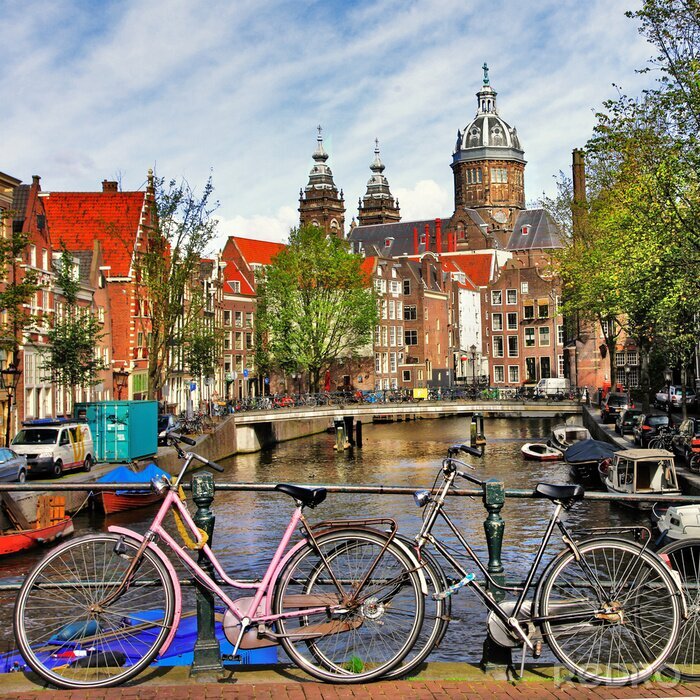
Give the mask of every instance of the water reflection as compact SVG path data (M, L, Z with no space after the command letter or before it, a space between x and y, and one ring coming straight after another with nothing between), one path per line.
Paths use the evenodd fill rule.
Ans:
M432 486L448 444L468 440L469 424L463 417L379 425L364 425L364 449L335 453L333 435L325 434L286 443L258 454L236 456L225 461L226 473L215 476L220 481L271 483L287 482L305 484L339 483L400 485L423 488ZM292 510L292 501L282 494L247 492L220 492L216 495L214 549L234 576L247 577L261 574ZM550 420L502 419L485 420L487 443L484 458L472 460L480 478L499 477L512 488L533 488L540 481L563 484L569 480L568 469L564 463L525 462L520 451L523 442L548 436L551 427ZM547 502L509 499L502 513L506 523L502 558L508 577L524 577L550 511ZM420 525L420 513L409 496L381 496L361 494L332 494L310 517L313 521L359 517L392 517L398 521L403 532L413 535ZM444 643L432 658L439 660L479 660L485 632L483 607L466 592L453 599L453 616L459 619L451 625ZM486 558L483 525L486 513L480 501L454 497L449 506L454 519L477 550ZM634 513L602 503L588 502L578 505L566 518L573 528L632 523ZM38 556L35 552L2 561L1 574L3 581L22 574ZM119 523L143 530L153 510L127 513L119 516ZM3 627L0 638L8 646L12 597L1 598ZM99 516L76 518L78 532L106 526Z

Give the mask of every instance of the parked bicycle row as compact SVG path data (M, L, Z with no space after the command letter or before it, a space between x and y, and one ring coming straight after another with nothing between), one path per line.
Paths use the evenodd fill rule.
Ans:
M421 512L415 532L399 532L392 516L310 523L305 512L323 504L327 489L280 484L274 488L294 501L289 522L263 576L253 583L237 581L226 573L189 511L180 485L188 469L198 464L223 472L222 467L181 447L194 441L170 433L169 440L184 462L176 478L154 478L151 489L163 499L145 535L120 526L64 543L47 554L26 577L15 606L14 629L22 658L41 678L58 687L87 689L120 684L139 674L169 644L183 614L180 584L172 561L177 561L224 604L222 631L235 650L280 644L293 662L315 678L334 683L357 683L412 674L443 639L451 618L452 596L470 592L488 609L487 632L496 643L538 658L546 641L555 657L579 680L614 685L640 683L662 668L676 677L700 678L700 609L694 602L698 590L697 539L662 550L663 558L652 552L650 532L644 527L573 531L562 517L585 497L581 485L537 484L534 494L551 502L551 515L542 525L542 538L523 581L508 583L475 553L479 549L450 513L458 479L479 488L486 501L489 485L476 475L476 467L457 458L464 453L484 462L482 452L461 443L450 447L437 472L434 487L415 491L414 500ZM163 527L166 515L172 511L185 546ZM550 544L556 533L562 537L560 551L550 555Z

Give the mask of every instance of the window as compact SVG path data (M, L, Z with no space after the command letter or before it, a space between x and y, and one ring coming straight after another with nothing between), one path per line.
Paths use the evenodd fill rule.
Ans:
M396 317L395 312L395 302L391 299L389 302L389 319L394 321Z
M36 267L37 260L37 256L36 253L37 253L35 245L30 245L29 248L29 263L32 267Z
M403 280L403 294L406 295L410 295L411 293L411 281L407 279Z
M558 366L558 376L560 377L564 377L564 355L561 354L557 356Z
M417 320L417 307L414 305L404 305L404 314L403 316L404 320Z
M403 326L398 326L397 329L397 344L399 347L403 346L404 340L404 330Z
M404 337L406 347L407 346L414 346L418 344L417 337L417 330L405 330Z
M509 383L513 383L517 384L520 382L519 377L519 369L520 369L518 365L510 365L508 368L508 375L509 375L508 379Z
M626 356L625 352L616 352L615 357L615 363L617 367L624 367L626 360Z
M397 369L397 356L395 352L391 352L389 356L390 358L390 373L396 373Z
M547 327L539 327L539 344L542 348L550 345L550 329Z
M47 249L43 248L42 249L42 269L45 270L49 270L48 261L48 253Z
M507 174L507 168L491 168L491 182L498 184L507 184L508 180Z
M541 378L551 378L551 365L549 357L540 357L540 366Z
M231 348L231 334L232 333L228 332L224 334L224 349L226 350L230 350Z
M253 312L246 312L245 316L246 322L246 327L252 327L253 325Z
M387 346L388 344L388 330L386 326L382 326L381 331L381 345L383 346Z
M378 324L375 328L374 339L374 344L379 346L380 342L380 338L381 328Z
M541 318L548 318L549 316L549 305L547 304L543 304L539 303L538 306L538 317Z
M396 346L396 327L392 325L389 329L389 342L390 346Z
M388 373L389 365L388 358L388 354L389 353L386 352L382 353L382 371L384 374Z
M562 325L558 325L557 328L557 344L559 345L563 345L564 343L564 326Z
M507 315L507 330L518 330L518 319L517 312L509 312Z
M375 353L375 373L380 373L381 371L381 354L379 353Z
M242 350L243 348L243 332L237 331L235 334L235 349L238 350Z
M536 343L535 336L535 327L527 327L523 330L525 330L525 347L535 347Z
M240 293L240 281L236 280L235 280L233 281L232 282L232 288L234 293Z
M381 304L381 318L383 319L387 319L388 315L388 306L387 301L386 299L382 299Z
M502 303L502 290L492 290L491 295L491 304L494 305L501 305Z
M496 365L494 368L494 383L504 383L504 366L500 365Z
M238 327L242 327L243 325L243 312L239 311L235 311L235 326Z
M410 382L411 380L411 371L409 370L403 370L402 373L402 378L403 382Z
M396 295L400 293L399 285L398 281L394 280L393 279L390 283L390 293ZM392 272L396 272L394 271L392 270Z
M607 320L603 320L602 322L601 320L601 329L604 336L607 337L609 336L609 323Z
M639 355L637 351L631 351L627 353L627 364L634 366L639 365Z
M396 301L396 318L399 319L403 319L403 303L400 301Z
M530 382L536 381L536 358L532 357L528 357L526 360L526 369L527 381Z
M492 313L492 330L497 331L503 331L503 313Z
M521 283L521 294L528 294L529 292L529 282L525 281Z
M246 346L246 350L252 350L253 348L253 337L252 333L246 333L245 336Z
M535 319L534 318L534 305L525 305L523 311L524 319L529 320Z
M223 315L223 322L225 326L231 326L232 324L232 312L229 310L224 310Z
M504 345L502 336L495 336L492 338L493 348L493 356L499 358L504 356Z
M518 357L518 336L513 335L507 337L508 343L508 357Z
M477 184L482 182L482 170L478 168L473 168L466 171L467 181L468 184Z
M509 305L513 305L517 304L517 289L506 289L506 303Z

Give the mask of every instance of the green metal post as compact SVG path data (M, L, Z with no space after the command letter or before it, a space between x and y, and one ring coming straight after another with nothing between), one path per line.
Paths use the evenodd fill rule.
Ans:
M484 485L484 494L483 501L488 514L484 522L484 527L489 555L487 571L497 584L504 585L505 581L504 569L501 560L501 553L505 522L500 514L505 502L505 489L503 481L496 479L488 479ZM506 593L489 584L489 589L496 600L502 600Z
M204 674L215 676L223 671L220 646L215 634L214 599L213 593L196 581L197 623L197 640L194 646L193 662L190 670L191 675ZM192 478L192 494L197 510L193 517L195 524L207 533L211 546L215 521L215 517L210 507L214 498L214 484L213 475L209 472L200 472ZM214 571L204 553L199 551L198 563L210 576L214 577Z

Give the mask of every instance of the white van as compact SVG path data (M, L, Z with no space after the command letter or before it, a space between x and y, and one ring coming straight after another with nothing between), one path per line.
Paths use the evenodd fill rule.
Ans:
M534 395L540 397L563 395L568 394L570 390L570 381L566 378L543 378L536 384L534 391Z
M93 440L89 426L85 423L40 419L35 421L26 421L12 441L12 448L15 452L26 456L28 474L48 473L58 477L66 470L77 469L90 470L94 462L94 453Z

